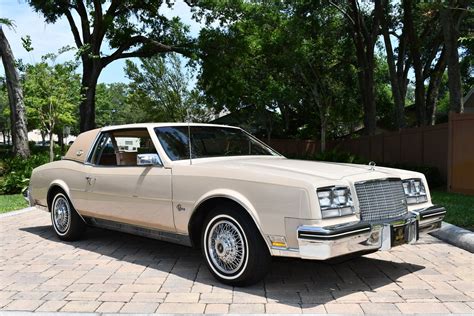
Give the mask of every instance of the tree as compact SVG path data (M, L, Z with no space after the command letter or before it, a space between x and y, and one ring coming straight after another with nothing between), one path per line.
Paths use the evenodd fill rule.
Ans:
M54 161L54 146L53 135L55 131L59 129L62 131L63 127L75 124L75 113L80 100L80 84L79 77L75 72L77 65L71 62L67 62L63 64L47 64L47 58L43 58L42 62L34 65L28 65L25 74L25 94L27 95L25 102L28 108L30 120L37 123L42 131L48 134L50 142L50 161Z
M102 127L110 125L118 125L122 124L135 123L139 121L140 113L139 109L134 109L132 105L128 102L129 88L127 84L123 83L117 83L107 84L101 83L97 85L96 98L96 123L98 127Z
M65 17L69 23L82 64L82 70L81 91L82 99L79 110L80 116L80 132L95 128L95 100L97 81L103 69L115 60L132 57L146 58L161 53L173 52L188 53L191 41L186 35L188 28L183 25L178 18L169 19L160 13L159 9L166 1L160 0L141 1L137 0L130 1L114 0L105 1L93 0L63 0L57 1L29 0L30 5L38 12L42 13L48 23L55 23L60 17ZM104 43L108 43L113 52L106 54L102 51ZM77 26L75 17L76 13L79 18L79 26ZM165 3L170 6L169 1Z
M3 144L10 144L10 134L11 130L10 123L10 112L7 92L6 89L6 84L4 78L0 78L0 131L3 137Z
M358 0L350 0L347 5L340 5L333 1L329 2L338 9L346 18L349 27L349 31L353 39L357 58L359 87L364 107L364 123L367 135L374 135L376 128L376 107L375 98L374 75L375 64L374 63L374 50L378 35L383 10L380 1L374 1L374 6L372 11L366 7L361 7Z
M21 157L26 158L31 154L28 146L28 139L27 122L23 97L23 93L18 72L16 68L15 60L9 43L3 31L2 25L13 26L12 22L6 19L0 19L0 53L5 71L6 83L10 107L11 127L11 133L13 137L13 153Z
M390 78L392 94L394 102L395 108L397 127L400 129L406 126L405 114L404 107L405 109L404 96L401 85L404 84L398 79L396 64L390 34L390 25L392 21L390 21L390 14L389 1L385 0L386 1L382 1L381 8L383 10L383 14L381 16L381 29L384 41ZM399 55L404 53L399 46ZM403 58L398 60L403 63ZM401 36L403 39L404 35L402 32Z
M415 29L413 13L413 4L411 0L404 0L402 1L404 12L404 20L407 30L407 35L409 42L409 47L412 59L415 76L415 103L418 125L426 125L426 113L424 109L425 103L425 89L423 73L423 67L420 48L420 39Z
M442 25L444 40L446 49L448 70L448 84L450 96L450 110L457 113L464 112L460 64L458 51L459 29L460 24L467 11L467 7L468 1L456 0L449 0L447 5L443 5L440 10L440 18Z
M230 14L227 7L222 9L222 14L230 17L237 15L238 19L223 27L219 26L209 27L202 31L199 38L202 58L201 69L198 84L203 90L209 104L219 112L224 107L231 112L241 112L251 107L258 117L265 122L266 135L268 139L277 129L280 115L283 125L284 136L291 137L304 130L305 137L318 137L321 141L321 151L325 149L326 136L334 130L342 131L341 125L351 126L355 124L343 124L352 120L359 120L360 116L353 108L359 108L356 101L357 97L352 89L355 72L351 62L352 43L346 32L344 21L334 7L320 4L313 1L303 1L296 3L269 2L255 3L245 2L233 9L240 13ZM216 14L219 8L211 10Z
M161 122L165 121L182 122L191 119L195 121L206 121L206 112L200 102L198 92L190 89L191 74L182 64L181 58L176 54L171 53L167 57L161 56L157 56L146 59L141 59L141 66L129 61L126 62L125 72L128 78L130 79L128 101L136 111L140 113L136 119L143 122L150 121L156 121Z

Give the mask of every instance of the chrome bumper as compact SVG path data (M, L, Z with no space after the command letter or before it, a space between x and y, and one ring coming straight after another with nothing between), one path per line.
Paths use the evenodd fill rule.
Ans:
M299 250L299 257L306 259L312 259L323 260L358 252L367 252L379 250L388 250L397 245L415 243L419 238L419 234L430 232L439 228L446 212L443 207L435 206L410 212L405 217L379 223L356 222L339 225L323 227L309 226L300 226L297 231Z
M27 189L22 192L22 194L24 198L28 203L30 207L35 205L35 203L32 197L30 187L27 188Z

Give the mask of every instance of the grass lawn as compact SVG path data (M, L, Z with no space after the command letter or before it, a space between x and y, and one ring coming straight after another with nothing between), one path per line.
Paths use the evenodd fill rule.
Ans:
M431 192L433 204L437 204L445 207L447 211L446 216L444 220L449 223L458 226L474 231L474 196L454 193L450 193L441 191L435 191Z
M28 206L28 203L26 202L21 194L15 194L13 195L0 195L0 213L5 213L10 211L17 210L24 208Z

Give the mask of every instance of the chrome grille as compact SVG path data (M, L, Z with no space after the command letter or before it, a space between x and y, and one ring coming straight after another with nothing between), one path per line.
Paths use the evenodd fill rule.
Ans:
M406 199L402 183L400 179L385 179L383 180L375 180L364 182L356 183L355 188L359 203L361 215L361 220L366 221L377 221L399 217L407 213Z

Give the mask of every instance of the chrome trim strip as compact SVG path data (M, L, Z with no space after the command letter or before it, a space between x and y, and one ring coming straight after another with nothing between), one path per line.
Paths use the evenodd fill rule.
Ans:
M192 246L190 237L187 235L174 233L172 232L155 229L148 228L135 225L118 222L97 218L90 217L86 217L87 221L90 225L107 229L128 233L145 237L179 244L186 246Z
M427 218L440 215L445 215L446 213L446 211L441 211L436 213L424 215L423 217L424 218L422 219Z
M307 232L303 231L299 231L299 236L302 237L300 236L315 238L326 238L324 239L335 238L340 236L344 236L358 233L359 232L364 232L371 231L371 229L369 226L368 228L364 228L336 234L330 234L326 235L318 234L308 234Z
M386 181L402 181L402 179L401 178L391 177L387 177L385 178L380 178L368 180L358 181L359 182L354 182L354 186L356 184L361 184L373 182Z

